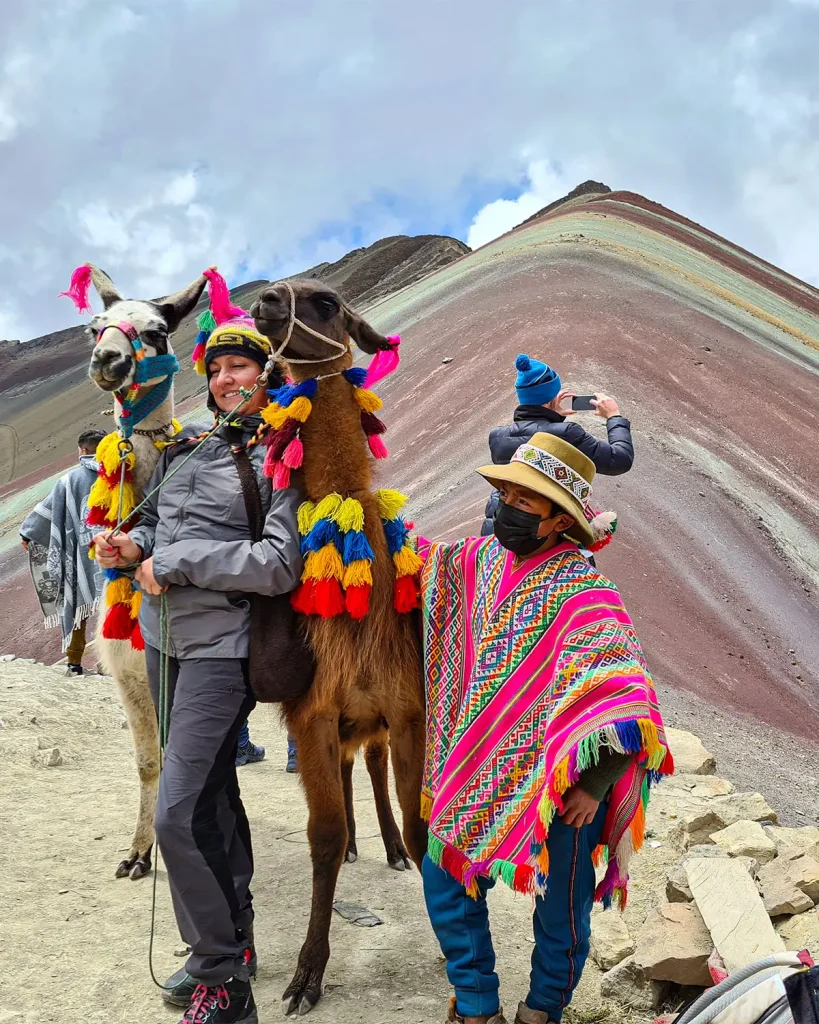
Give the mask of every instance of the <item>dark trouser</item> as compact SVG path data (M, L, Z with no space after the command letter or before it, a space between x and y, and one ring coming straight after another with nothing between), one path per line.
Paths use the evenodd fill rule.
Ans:
M595 882L592 854L601 837L608 805L603 802L592 824L579 829L566 825L557 817L551 823L547 845L551 861L547 895L536 899L533 922L535 945L532 955L530 989L525 1003L530 1009L548 1012L549 1020L559 1022L579 980L588 956ZM493 1015L499 1010L499 981L495 969L495 955L490 931L486 894L495 882L484 878L479 879L480 895L474 900L450 874L434 864L427 855L422 864L425 899L432 926L447 962L447 975L455 991L458 1011L463 1016Z
M168 875L174 909L181 937L193 949L185 967L191 976L206 985L218 985L233 977L247 978L242 937L236 932L248 930L253 921L252 898L249 887L254 869L249 825L241 799L235 764L237 737L255 703L248 681L246 660L220 659L169 659L169 704L172 699L169 730L160 780L155 823L157 839ZM146 644L146 656L152 695L158 707L160 653Z

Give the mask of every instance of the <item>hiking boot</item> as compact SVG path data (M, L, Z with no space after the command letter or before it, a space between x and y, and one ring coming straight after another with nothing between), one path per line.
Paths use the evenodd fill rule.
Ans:
M530 1009L525 1002L520 1002L515 1019L514 1024L549 1024L549 1019L548 1014L544 1011L539 1011Z
M456 1002L456 997L451 997L449 1004L447 1020L448 1024L463 1024L465 1019L461 1015L457 1013ZM484 1024L508 1024L503 1014L503 1010L501 1007L497 1014L489 1016L483 1016L476 1018Z
M297 753L295 748L288 748L286 768L286 773L298 773Z
M200 982L187 973L186 969L183 967L168 978L163 986L162 997L167 1004L185 1008L190 1005L195 992L200 987ZM251 939L251 943L244 949L244 957L250 978L255 980L257 972L257 955Z
M179 1024L258 1024L258 1014L250 983L234 978L218 986L197 985L190 1004Z
M74 676L80 676L84 675L82 666L79 664L68 664L65 674L67 677Z
M252 763L256 763L262 761L265 757L265 748L250 741L237 747L237 751L235 763L237 767Z

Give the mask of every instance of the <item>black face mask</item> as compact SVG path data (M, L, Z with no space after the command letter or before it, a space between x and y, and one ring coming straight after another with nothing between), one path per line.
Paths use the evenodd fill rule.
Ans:
M545 543L546 538L537 536L540 526L545 520L535 513L526 512L501 502L494 516L494 529L495 535L502 546L516 555L527 556L532 554Z

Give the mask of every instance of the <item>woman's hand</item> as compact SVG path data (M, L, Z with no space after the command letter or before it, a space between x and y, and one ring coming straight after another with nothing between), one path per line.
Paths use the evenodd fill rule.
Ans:
M135 578L140 585L141 589L149 594L156 596L167 590L167 587L161 585L156 581L153 570L153 558L151 557L141 563L138 567L135 573Z
M612 417L620 415L620 410L616 400L604 394L595 394L592 404L595 410L596 415L606 420Z
M103 568L113 568L134 563L140 560L142 556L142 552L138 545L125 534L121 533L108 534L103 532L94 536L93 540L96 560Z
M599 807L599 802L582 790L579 786L575 785L564 795L564 809L560 819L567 825L578 828L591 823L594 819Z

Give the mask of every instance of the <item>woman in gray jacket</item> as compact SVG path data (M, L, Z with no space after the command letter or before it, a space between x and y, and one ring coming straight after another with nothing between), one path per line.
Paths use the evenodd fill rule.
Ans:
M273 491L262 471L264 447L254 443L268 397L261 387L242 409L237 425L225 424L167 480L130 534L95 537L97 558L104 567L140 563L135 575L145 593L140 614L152 691L157 700L161 653L159 594L166 593L171 714L156 815L157 838L167 870L178 927L192 952L184 968L170 979L165 1001L187 1007L182 1024L256 1024L257 1015L249 979L255 972L250 884L253 864L249 825L241 800L234 761L238 735L255 703L248 679L249 594L287 594L299 583L302 567L297 523L298 491ZM240 388L251 389L270 355L269 341L256 332L251 321L233 320L214 329L203 352L211 406L219 415L233 411L241 400ZM253 543L232 447L244 447L256 472L266 516L262 541ZM166 450L147 489L152 490L194 447L186 442Z

